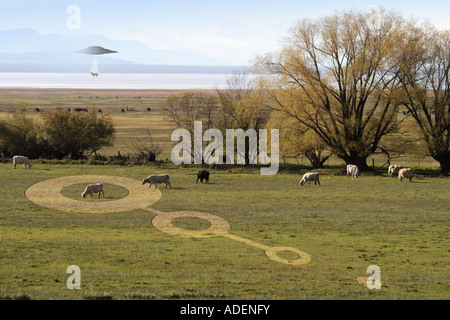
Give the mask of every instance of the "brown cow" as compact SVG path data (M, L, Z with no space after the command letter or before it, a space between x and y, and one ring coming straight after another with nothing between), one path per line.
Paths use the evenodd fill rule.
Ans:
M205 170L200 170L202 171L199 171L197 175L197 179L196 183L198 183L199 179L200 180L202 184L205 179L207 184L209 180L209 176L210 174L209 172Z

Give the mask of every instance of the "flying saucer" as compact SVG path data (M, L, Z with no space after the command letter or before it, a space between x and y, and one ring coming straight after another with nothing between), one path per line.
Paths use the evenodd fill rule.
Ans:
M107 49L106 49L100 46L91 46L79 51L76 52L85 54L94 55L94 60L90 72L93 77L97 77L99 73L97 61L95 56L98 55L108 54L113 53L117 53L119 52Z

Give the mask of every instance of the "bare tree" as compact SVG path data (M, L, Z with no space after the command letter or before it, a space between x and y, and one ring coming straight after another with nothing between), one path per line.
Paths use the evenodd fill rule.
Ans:
M194 121L200 121L205 120L204 127L207 129L211 128L213 124L213 119L216 108L216 97L214 96L192 91L188 91L180 95L171 95L166 99L163 111L172 121L177 128L183 128L188 130L193 136L194 130Z
M149 128L146 129L146 134L145 138L135 138L131 143L133 148L137 154L138 160L145 162L155 162L158 158L164 149L153 137L151 133Z
M439 31L430 26L412 26L404 30L401 74L400 74L402 89L399 100L407 109L409 114L414 118L432 158L439 162L442 174L448 175L450 171L450 31Z
M257 83L251 77L251 72L248 70L237 70L227 80L228 88L221 90L217 90L219 100L218 111L214 123L215 127L219 129L225 138L226 129L234 129L239 128L244 130L255 129L257 136L257 142L259 145L259 129L262 129L269 121L271 110L267 102L267 97L265 91L260 89ZM249 163L249 144L246 142L245 155L246 163Z
M364 13L347 12L312 20L304 19L291 29L290 34L281 52L260 57L256 65L259 70L269 74L266 88L273 102L274 109L295 119L299 124L312 130L327 146L331 151L348 164L356 164L363 170L370 170L366 162L368 156L379 151L380 143L385 136L395 132L398 127L398 105L392 95L400 84L397 75L399 61L393 58L399 53L396 44L399 36L397 30L403 23L401 18L395 14L384 12L378 28L374 29L368 22L368 16Z
M176 129L177 128L187 129L191 136L192 142L194 138L194 121L202 121L203 130L211 129L213 126L214 119L217 106L217 97L214 95L207 94L200 92L189 91L179 95L171 95L166 99L163 111L172 121ZM191 157L194 157L193 149L191 151ZM194 143L190 143L193 148Z

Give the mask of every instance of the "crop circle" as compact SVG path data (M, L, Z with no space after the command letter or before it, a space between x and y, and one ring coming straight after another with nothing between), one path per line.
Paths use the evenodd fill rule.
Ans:
M289 247L273 247L267 250L266 249L266 254L271 260L286 264L297 265L302 265L308 263L311 259L310 255L302 251L295 248ZM297 257L299 258L293 260L285 259L276 254L279 252L283 252L281 251L286 251L294 253L299 256Z
M81 175L83 176L72 176L60 177L41 181L30 186L25 192L25 196L31 201L43 207L54 209L67 212L94 213L102 213L123 212L138 209L143 209L157 202L161 197L161 193L158 189L150 191L142 185L140 181L128 178L113 176ZM62 188L75 184L80 184L84 183L87 185L94 182L101 183L118 185L128 190L128 195L120 199L111 201L82 201L81 194L83 190L80 191L80 200L75 200L64 196L61 192Z
M206 213L201 212L189 211L179 211L175 212L170 212L159 214L154 217L152 221L153 226L158 229L166 233L173 235L177 235L191 237L206 237L227 234L230 228L229 223L224 219L218 216ZM189 230L180 228L173 225L171 221L181 217L190 217L203 219L209 222L209 227L204 229L196 230Z

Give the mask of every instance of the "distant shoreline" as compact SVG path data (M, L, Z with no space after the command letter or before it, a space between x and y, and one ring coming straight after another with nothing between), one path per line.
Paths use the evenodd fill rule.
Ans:
M157 65L131 64L100 64L100 66L102 73L138 74L192 74L231 74L236 71L248 71L252 68L249 66L222 66L218 65L214 66L202 65ZM50 64L28 63L0 63L0 73L85 73L91 69L91 64Z
M195 74L155 73L151 74L103 73L101 69L98 77L93 77L88 70L84 73L36 73L0 73L0 88L4 88L8 89L13 88L72 89L110 89L114 90L123 89L129 90L152 89L164 90L171 89L206 89L227 88L230 74Z
M165 97L176 94L180 94L188 91L192 92L192 91L209 93L213 93L217 92L217 89L170 89L172 88L164 89L127 89L129 88L121 89L104 89L66 88L24 88L20 87L16 88L10 87L12 88L0 88L0 97L4 95L36 96L45 95L49 95L49 94L62 96L73 95L73 96L98 93L104 95L111 95L122 96L126 95L137 96Z

